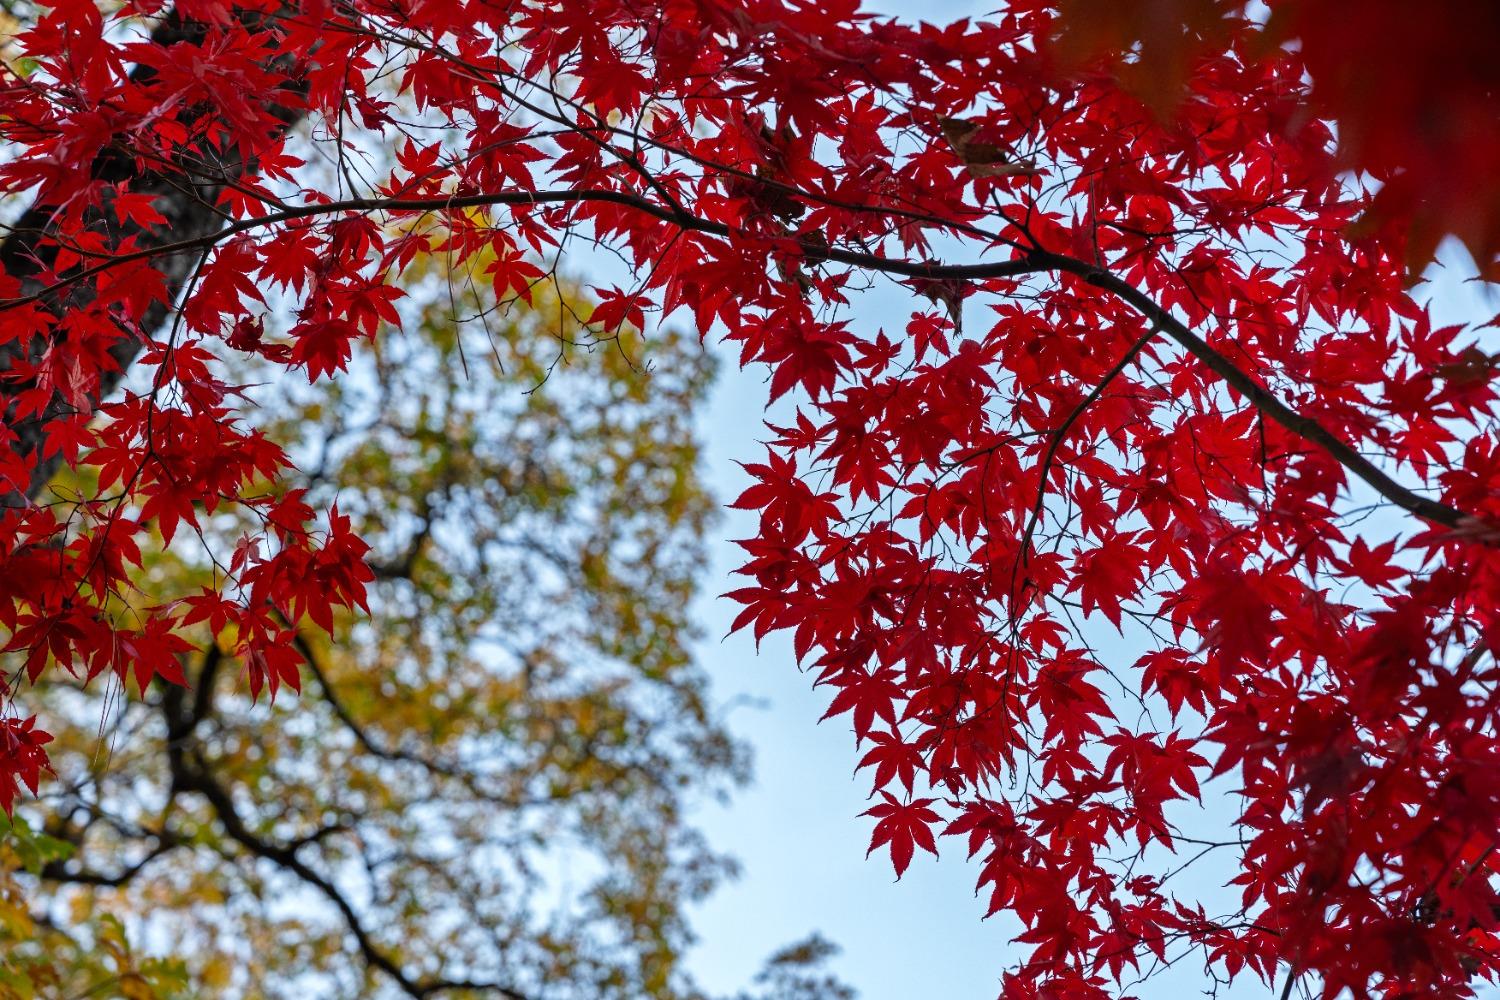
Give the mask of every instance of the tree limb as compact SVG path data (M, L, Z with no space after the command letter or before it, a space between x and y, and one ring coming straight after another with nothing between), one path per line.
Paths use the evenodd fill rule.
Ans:
M445 992L464 989L483 991L508 1000L530 1000L526 995L503 984L438 978L416 979L407 974L400 964L377 945L355 908L331 881L313 869L298 856L298 848L309 842L305 839L295 845L277 844L258 836L245 825L227 789L214 778L199 754L169 745L168 754L174 792L197 792L206 800L228 837L254 856L277 864L320 892L338 911L365 961L388 976L404 993L418 1000Z

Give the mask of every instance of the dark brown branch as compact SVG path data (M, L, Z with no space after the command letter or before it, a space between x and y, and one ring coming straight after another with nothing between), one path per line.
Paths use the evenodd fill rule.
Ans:
M414 979L390 956L377 945L355 908L333 883L312 868L298 856L298 848L309 842L306 838L294 845L277 844L258 836L245 825L228 790L214 778L199 753L168 745L173 792L196 792L204 797L228 837L255 857L272 862L295 875L305 883L319 891L338 911L365 961L389 977L404 993L419 1000L445 992L464 989L485 991L508 1000L528 1000L527 996L503 984L441 979Z
M168 832L157 834L157 844L139 860L112 874L107 874L87 869L71 868L65 861L50 861L40 869L39 876L43 879L54 882L99 887L116 888L127 884L153 861L180 846L182 842Z
M484 991L509 1000L529 1000L525 995L502 984L442 979L414 979L377 945L356 910L338 888L299 857L299 850L348 828L344 823L332 823L284 845L257 836L242 820L228 790L211 772L211 767L194 744L193 733L212 711L212 690L224 654L211 646L198 673L195 697L189 711L185 688L169 686L159 704L167 727L166 753L171 779L169 798L185 792L203 795L228 837L254 856L281 866L321 893L337 909L366 963L386 974L405 994L418 999L460 989ZM312 667L337 715L358 735L363 733L338 703L314 663ZM400 754L384 754L364 737L360 741L370 752L396 759L409 759ZM309 663L313 663L311 649L298 637L297 642ZM107 881L74 877L69 880L107 886ZM150 856L134 867L138 870L151 860ZM432 763L409 758L431 768Z
M1276 423L1322 449L1349 472L1375 490L1381 496L1406 511L1432 523L1456 529L1472 518L1459 510L1422 496L1398 483L1358 451L1311 417L1298 413L1143 292L1108 271L1075 259L1044 254L1041 259L1057 269L1077 276L1120 297L1162 330L1172 339L1249 400L1256 409Z
M214 693L218 670L225 656L216 643L210 644L204 652L201 664L191 678L191 688L177 685L164 685L161 696L161 706L168 723L167 740L169 744L179 744L189 738L196 727L212 714ZM189 692L192 696L191 709L186 711Z
M1032 538L1044 508L1048 480L1058 451L1075 423L1098 399L1115 379L1130 366L1160 330L1160 323L1153 322L1147 332L1140 336L1125 353L1050 434L1040 473L1037 493L1020 543L1019 558L1013 569L1011 586L1014 593L1015 574L1023 564L1029 562L1029 551Z
M406 751L384 747L371 738L363 726L356 720L339 699L311 646L300 633L294 633L293 644L301 654L308 669L313 676L331 710L342 725L350 732L361 747L374 757L395 763L409 763L423 768L444 777L460 779L465 777L455 768Z
M531 206L593 202L610 203L633 209L688 230L726 238L750 236L725 224L683 213L630 192L603 189L580 188L533 191L514 190L434 197L353 198L294 207L242 220L207 233L114 256L87 268L83 268L38 291L0 301L0 312L36 302L120 265L141 260L180 255L209 248L234 235L287 222L347 212L376 212L433 213L494 206ZM811 260L831 261L908 278L971 280L1021 275L1049 270L1037 263L1043 255L1034 254L1016 260L976 264L950 264L911 261L823 245L789 235L775 240L801 249Z
M1292 409L1139 289L1092 263L1038 249L1012 260L970 264L907 261L865 252L812 244L787 236L784 241L801 249L810 259L835 262L892 275L938 280L982 280L1051 272L1070 273L1123 299L1243 395L1268 418L1319 447L1390 502L1430 522L1457 529L1469 518L1465 513L1403 487L1355 449L1313 419ZM245 220L196 236L118 256L76 272L42 291L0 301L0 311L35 301L120 264L161 255L180 255L210 247L237 233L302 219L347 212L433 213L502 205L523 206L599 202L624 206L689 230L727 238L737 234L730 226L694 216L629 192L601 189L563 189L539 191L501 191L428 198L357 198L296 207Z
M550 795L541 798L503 797L481 786L481 778L456 762L446 761L399 748L385 746L372 737L366 728L357 721L339 697L311 646L300 633L294 633L293 641L334 716L350 733L363 750L381 760L418 767L436 776L456 782L477 799L505 809L516 810L557 801L556 796Z

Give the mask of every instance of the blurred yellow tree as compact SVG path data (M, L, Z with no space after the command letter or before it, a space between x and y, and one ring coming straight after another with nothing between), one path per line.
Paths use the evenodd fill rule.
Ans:
M354 360L349 377L316 386L263 385L251 389L270 434L295 443L301 483L315 501L335 500L373 547L371 617L337 623L335 642L300 634L302 696L251 699L230 635L184 665L189 685L125 692L116 684L52 684L28 697L59 739L52 752L58 776L24 812L38 833L11 834L0 893L0 932L45 957L67 940L80 958L60 970L3 959L20 996L118 995L271 998L419 996L685 998L702 996L681 963L692 936L684 910L733 870L685 818L693 800L725 793L746 776L746 757L708 701L706 672L689 654L689 607L705 557L701 537L713 508L700 480L693 416L711 380L712 363L693 336L593 338L584 297L555 280L535 289L533 305L497 301L469 278L436 268L404 304L405 325ZM847 994L809 969L829 950L818 940L779 954L759 982L766 995L812 998ZM232 552L243 525L204 514L203 562L148 554L147 574L212 577L212 553ZM136 969L125 941L125 927L139 948L177 957Z

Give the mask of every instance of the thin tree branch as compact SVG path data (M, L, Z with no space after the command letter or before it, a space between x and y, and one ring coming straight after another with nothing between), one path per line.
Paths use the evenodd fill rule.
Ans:
M180 846L182 842L168 832L157 833L158 844L139 860L112 874L107 874L87 869L70 869L64 861L50 861L39 870L39 877L52 882L111 888L116 888L127 884L153 861Z
M910 261L823 245L790 236L775 240L797 248L811 261L831 261L887 274L936 280L981 280L1051 272L1070 273L1124 300L1248 399L1265 416L1318 447L1387 500L1429 522L1456 529L1473 519L1469 515L1403 487L1367 458L1314 419L1291 408L1142 291L1103 268L1082 260L1038 249L1008 261L966 264ZM589 202L610 203L630 208L686 229L726 238L747 235L727 225L691 215L628 192L603 189L556 189L537 191L511 190L428 198L355 198L290 208L239 222L195 237L124 254L76 272L36 293L0 300L0 311L31 303L118 265L142 259L208 248L239 233L296 220L340 213L377 211L425 213L502 205L528 206Z
M295 847L273 843L254 834L242 820L227 789L214 778L196 753L191 757L179 748L169 748L169 755L174 791L197 792L207 801L228 836L254 856L277 864L320 892L340 913L361 954L369 965L386 974L404 993L418 1000L444 992L464 989L484 991L509 1000L530 1000L526 995L503 984L438 978L432 979L415 979L408 975L399 963L378 946L352 904L331 882L299 858Z
M1311 417L1297 412L1186 326L1169 311L1134 286L1105 270L1076 259L1046 254L1041 256L1058 270L1069 272L1120 297L1153 323L1158 324L1167 335L1249 400L1260 412L1289 431L1318 446L1352 474L1399 507L1429 522L1456 529L1473 518L1457 509L1418 494L1395 481L1361 453Z

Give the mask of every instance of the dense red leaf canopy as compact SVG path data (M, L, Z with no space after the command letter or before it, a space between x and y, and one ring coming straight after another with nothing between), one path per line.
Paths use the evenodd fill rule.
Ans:
M1494 850L1500 840L1500 463L1494 361L1479 330L1435 326L1408 288L1442 232L1456 232L1488 267L1497 246L1497 114L1491 5L1277 0L1258 22L1212 0L1112 7L1017 0L987 19L939 27L878 20L839 0L181 0L132 0L105 18L90 0L62 0L18 40L0 99L0 190L35 203L5 244L0 313L7 419L0 474L10 493L0 527L0 616L21 674L53 669L173 682L184 631L204 621L244 662L252 688L297 683L288 624L360 604L368 574L345 518L268 487L288 460L254 425L214 358L250 351L314 379L338 376L354 342L397 322L402 272L422 253L478 262L501 295L524 298L573 243L607 247L630 275L597 291L601 331L678 316L731 341L784 401L738 506L760 514L734 598L756 637L783 629L853 732L872 783L872 845L904 870L918 850L968 849L990 909L1019 920L1022 958L1004 974L1007 998L1104 997L1186 953L1220 979L1251 975L1328 996L1458 997L1500 972ZM258 513L264 530L216 559L219 586L197 594L139 593L129 580L151 538L192 547L202 520L231 505ZM19 672L0 754L0 801L39 779L45 737L25 715ZM864 288L897 287L911 310L871 331L852 314ZM1221 875L1230 892L1202 899L1170 876L1187 862ZM393 168L371 176L379 145L395 148ZM54 490L40 488L60 462L74 471Z

